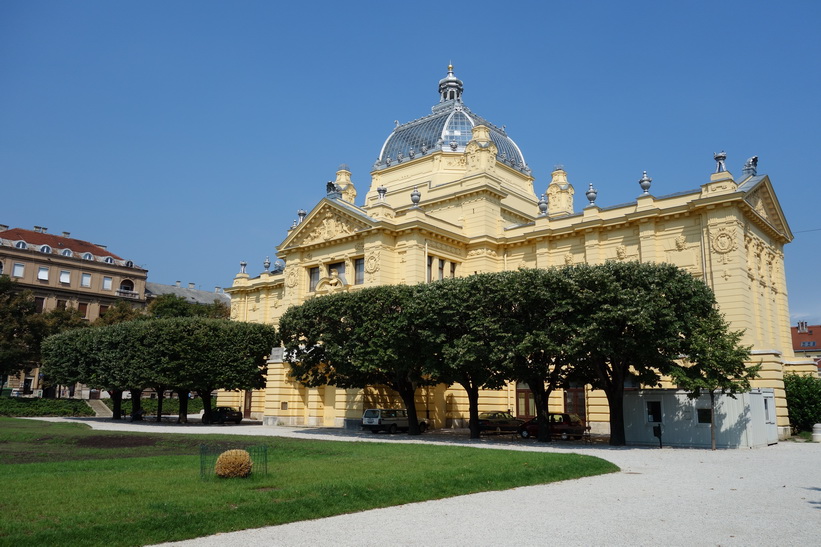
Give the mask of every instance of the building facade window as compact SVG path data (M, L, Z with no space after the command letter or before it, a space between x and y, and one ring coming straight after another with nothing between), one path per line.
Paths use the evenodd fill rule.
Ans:
M104 262L107 264L112 264L114 263L114 259L112 257L108 256L106 258L105 256Z
M112 288L112 283L113 279L111 277L105 276L103 278L102 289L110 291Z
M85 260L93 260L93 256L92 254L87 252L82 255L82 258Z
M319 281L319 267L312 267L308 269L309 277L309 292L313 292L315 291Z
M354 285L360 285L364 284L364 280L365 268L364 269L365 262L365 258L355 258L354 261Z
M4 272L4 265L2 261L0 261L0 274L1 276Z
M44 281L48 281L49 277L49 268L44 266L40 266L39 268L38 266L38 274L37 276L38 280Z
M440 280L444 279L445 269L445 265L446 261L445 260L440 258L438 261L438 280Z
M427 260L427 264L426 281L442 280L447 276L454 278L456 275L457 263L446 259L428 255ZM438 269L434 272L434 266Z
M60 273L60 283L66 284L70 284L70 271L65 270L61 270Z
M57 300L57 303L56 308L61 310L65 310L67 307L67 301L65 300Z
M83 302L79 302L81 303L78 303L78 311L82 314L83 318L87 319L88 317L88 303Z
M43 313L44 308L45 304L45 298L43 297L35 297L34 302L35 300L35 309L37 313Z
M12 277L15 277L20 278L24 277L25 272L25 268L24 264L19 263L15 263L14 265L13 263L12 273Z
M48 254L50 254L52 253L52 249L50 246L46 245L42 245L40 248L40 252Z
M816 347L816 342L814 341L805 341L800 343L801 347Z
M82 273L81 276L81 286L84 287L91 287L91 274L87 273Z
M61 253L61 255L67 257L71 257L73 256L73 252L69 249L64 249Z
M646 414L648 423L662 423L662 416L661 401L646 401Z
M26 249L28 248L27 244L23 241L18 241L15 245L16 248L19 249Z
M710 408L697 408L697 422L700 424L711 424L712 420L712 412Z
M104 305L100 305L99 308L99 314L101 318L108 310L110 306Z

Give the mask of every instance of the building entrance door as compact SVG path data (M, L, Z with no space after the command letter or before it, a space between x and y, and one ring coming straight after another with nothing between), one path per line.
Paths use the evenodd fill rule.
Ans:
M245 392L244 402L243 415L244 418L251 418L252 397L253 391L250 390Z
M586 408L585 391L583 387L579 388L567 388L564 392L564 402L565 412L569 414L577 414L582 420L586 422Z
M516 417L520 419L529 419L535 417L536 413L535 403L533 395L529 388L528 384L521 382L517 382L516 389Z

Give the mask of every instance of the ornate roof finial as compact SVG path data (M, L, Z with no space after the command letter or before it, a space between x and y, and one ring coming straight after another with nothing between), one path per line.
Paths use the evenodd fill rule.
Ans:
M716 173L726 172L726 167L725 163L727 155L724 151L714 154L714 158L717 165L716 169Z
M597 197L598 192L594 187L592 183L589 183L589 187L588 190L585 195L589 201L590 206L594 205Z
M646 171L643 171L643 177L638 181L643 191L643 195L649 195L649 189L651 185L652 178L648 177Z
M453 75L453 64L448 64L448 75L439 82L440 102L455 100L461 102L461 97L463 89L463 82Z

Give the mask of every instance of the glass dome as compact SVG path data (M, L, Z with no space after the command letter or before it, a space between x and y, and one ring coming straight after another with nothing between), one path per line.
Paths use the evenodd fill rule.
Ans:
M498 149L497 160L524 173L531 174L519 148L503 129L496 126L474 113L462 103L461 97L463 86L462 81L453 75L453 67L449 65L448 76L439 82L440 103L432 107L432 114L422 118L397 126L385 142L374 166L375 170L383 169L435 151L454 152L464 152L466 146L472 137L472 128L477 125L483 125L489 127L491 139Z

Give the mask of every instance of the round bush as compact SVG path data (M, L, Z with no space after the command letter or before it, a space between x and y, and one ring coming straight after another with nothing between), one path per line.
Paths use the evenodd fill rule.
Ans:
M249 454L246 450L236 449L223 452L218 458L215 467L215 472L217 476L225 478L233 478L238 477L243 478L249 476L251 472L253 463Z

